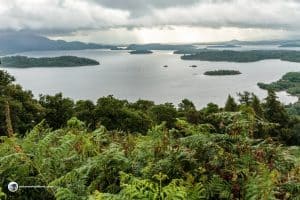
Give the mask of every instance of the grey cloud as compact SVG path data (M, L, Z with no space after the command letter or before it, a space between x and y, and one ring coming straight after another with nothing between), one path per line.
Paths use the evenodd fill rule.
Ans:
M46 0L42 1L30 0L0 0L0 30L12 29L21 30L33 30L45 34L71 34L74 32L84 30L104 30L112 28L120 28L124 27L130 30L135 28L150 27L163 27L170 28L174 25L179 26L194 26L216 28L226 27L276 29L296 30L300 29L300 1L298 0L237 0L132 0Z
M198 3L216 3L231 2L234 0L112 0L88 0L90 1L104 6L110 8L125 10L130 11L131 16L133 17L137 17L141 16L146 15L152 12L153 9L163 9L171 7L183 7L183 8L194 5Z

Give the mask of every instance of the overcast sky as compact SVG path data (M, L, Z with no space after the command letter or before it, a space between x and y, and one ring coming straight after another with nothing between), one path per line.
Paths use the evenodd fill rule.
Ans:
M286 39L300 38L300 0L0 0L0 31L15 30L24 30L36 32L56 39L77 40L89 42L112 43L149 43L154 42L177 43L203 42L214 41L224 41L233 39L248 40L281 39Z

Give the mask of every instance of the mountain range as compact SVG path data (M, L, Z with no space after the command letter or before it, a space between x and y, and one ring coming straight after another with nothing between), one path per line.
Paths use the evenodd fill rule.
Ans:
M55 50L73 50L96 49L109 49L113 47L112 45L105 45L93 43L85 43L76 41L72 42L67 42L63 40L52 40L46 37L38 35L32 33L22 32L0 32L0 55L16 53L28 51L32 51Z
M12 54L17 53L28 51L60 50L73 50L96 49L104 49L119 50L118 46L114 45L101 44L93 43L85 43L77 41L69 42L62 40L53 40L46 37L29 32L17 31L5 31L0 33L0 55ZM203 43L185 44L179 44L175 45L169 44L161 44L157 43L151 44L135 44L127 45L125 49L130 50L179 50L194 49L196 44L207 45L232 45L236 46L247 45L276 45L282 47L300 47L300 40L275 40L253 41L248 41L230 40L232 41L218 42Z

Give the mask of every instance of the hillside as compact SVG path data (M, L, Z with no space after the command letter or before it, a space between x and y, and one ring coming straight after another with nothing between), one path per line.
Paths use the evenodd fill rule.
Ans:
M27 51L32 51L55 50L72 50L95 49L108 49L114 47L111 45L105 45L90 43L84 43L76 41L74 42L68 42L61 40L52 40L45 37L30 33L24 32L0 32L0 55L7 54L22 52Z

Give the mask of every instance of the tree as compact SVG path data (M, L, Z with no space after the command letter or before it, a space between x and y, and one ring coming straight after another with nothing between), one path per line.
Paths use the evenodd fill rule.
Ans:
M228 112L233 112L237 111L238 107L238 106L233 97L230 96L232 95L229 95L226 102L224 110Z
M62 128L60 127L65 126L67 121L73 116L74 112L73 107L74 109L74 103L72 99L66 98L63 97L62 92L57 94L53 96L49 95L41 95L39 101L42 106L46 109L45 112L45 119L49 126L55 129Z
M12 76L6 71L0 70L0 89L2 89L6 86L10 84L15 81L15 78Z
M178 106L178 111L181 112L195 111L196 109L196 108L192 101L191 101L187 99L183 99L179 105Z
M104 126L109 130L119 130L135 132L146 133L151 126L152 122L148 115L141 111L137 111L131 108L130 107L128 102L123 100L119 100L110 95L111 96L103 97L98 99L95 111L95 115L97 122Z
M282 126L288 125L289 117L283 105L277 99L276 93L272 90L268 90L268 95L265 99L264 110L264 115L268 121L275 123L279 123Z
M257 116L261 118L263 118L263 111L260 101L258 97L252 93L252 99L251 106L253 109L256 115Z
M21 86L13 83L15 78L4 71L0 70L0 135L5 135L12 134L12 131L21 135L23 135L29 130L42 120L44 112L42 106L35 100L31 91L24 91Z
M128 102L116 99L112 95L108 95L110 96L99 98L97 101L95 112L95 116L98 124L99 123L104 126L109 130L113 130L120 129L121 125L122 115L122 110L128 103Z
M92 101L88 100L80 100L78 101L77 101L74 108L75 116L80 120L84 122L87 126L88 127L92 130L94 130L96 127L95 107L94 103Z
M146 111L153 107L155 105L153 101L138 99L140 100L138 100L134 103L131 104L131 106L132 108L137 110Z
M248 106L250 105L252 100L249 92L245 91L243 93L239 93L237 94L239 97L239 101L240 103Z
M276 123L280 126L271 130L270 133L271 136L278 137L282 140L287 141L292 137L292 132L290 128L294 125L290 123L290 118L287 112L282 104L277 100L277 96L273 90L268 90L268 95L265 99L264 110L264 116L269 122Z
M203 108L202 111L207 115L214 113L216 113L220 111L219 106L216 104L212 103L208 103L207 106L208 107Z
M177 112L173 104L169 103L164 103L166 104L156 105L153 108L152 106L151 112L153 116L154 120L157 124L159 124L163 122L166 122L166 126L169 128L171 128L175 126L176 119L177 115Z

